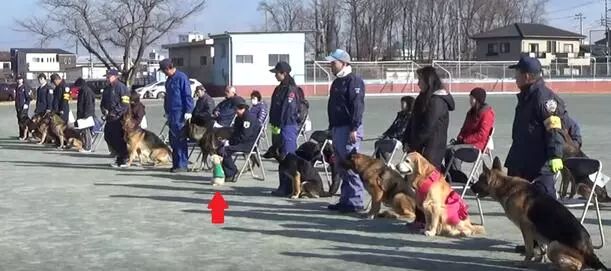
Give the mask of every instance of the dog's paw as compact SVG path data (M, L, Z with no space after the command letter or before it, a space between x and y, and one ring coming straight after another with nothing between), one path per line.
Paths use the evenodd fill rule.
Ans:
M289 198L293 199L297 199L300 197L297 195L291 195L291 197Z
M427 230L425 230L424 233L425 236L430 236L428 237L434 236L437 234L433 231Z
M362 217L360 218L371 220L375 218L377 216L374 214L368 213L364 213L360 215Z

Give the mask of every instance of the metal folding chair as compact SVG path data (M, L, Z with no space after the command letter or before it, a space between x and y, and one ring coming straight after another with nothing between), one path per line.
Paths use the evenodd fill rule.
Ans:
M93 132L92 147L91 151L94 152L98 149L97 148L103 139L104 137L104 128L106 123L105 119L99 129L100 130L94 130Z
M296 140L299 146L299 139L302 138L303 142L303 143L307 142L307 132L305 131L306 129L306 123L309 118L309 112L304 119L303 123L302 124L299 129L298 135Z
M604 235L602 219L600 211L599 204L595 191L597 187L600 188L605 189L605 185L609 182L609 178L602 173L602 163L598 160L582 157L577 158L570 158L564 159L564 165L573 172L577 172L581 175L589 175L591 181L593 178L593 186L587 200L583 199L568 199L561 202L568 208L583 208L583 212L581 216L580 223L583 224L589 208L592 204L592 200L596 211L599 231L601 240L601 244L593 247L600 250L605 244L605 239Z
M399 140L393 139L381 139L379 140L392 141L393 143L392 150L390 149L381 149L383 150L379 149L385 145L379 146L382 144L378 145L378 148L375 148L372 156L374 156L375 157L378 152L378 151L389 152L391 153L388 159L388 160L385 161L387 166L391 166L392 164L393 159L397 152L398 151L402 150L402 144ZM382 158L384 161L383 157Z
M159 133L158 133L160 138L165 144L169 144L169 126L167 120L162 127ZM166 133L166 129L168 130Z
M329 168L330 165L325 156L324 150L328 145L332 144L332 140L327 136L323 136L328 132L324 131L314 131L311 135L309 140L318 144L322 143L321 147L320 152L321 161L315 161L314 166L316 168L323 168L325 174L325 178L329 186L331 186L331 174Z
M262 139L264 139L263 143L264 142L266 146L266 148L269 148L271 146L269 137L267 133L268 126L269 122L269 113L264 120L264 121L262 124L263 133L262 135Z
M251 156L255 154L255 157L259 162L262 175L262 180L265 180L266 176L262 158L260 152L259 142L263 133L264 129L261 128L253 145L248 153L242 152L235 152L233 155L234 164L239 157L243 157L245 161L244 165L241 168L237 176L235 181L237 182L248 165L249 168L253 178L261 178L253 174L254 170L250 161Z
M461 199L465 197L466 193L470 188L472 184L476 182L477 174L483 162L483 155L481 151L473 146L467 145L463 147L455 149L453 154L450 160L446 165L444 176L448 179L449 170L453 162L457 159L463 162L473 164L472 168L468 176L466 184L461 184L451 183L451 186L453 189L461 191ZM483 211L479 197L475 194L475 199L478 207L481 223L484 226L484 220Z
M490 133L490 135L484 151L484 154L487 155L490 160L491 164L492 163L494 158L493 153L495 147L494 146L494 141L493 139L495 131L495 128L493 127Z

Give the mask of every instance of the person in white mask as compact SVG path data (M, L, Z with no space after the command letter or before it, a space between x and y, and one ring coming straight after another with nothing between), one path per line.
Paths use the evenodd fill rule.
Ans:
M254 115L255 115L261 124L264 124L266 118L268 114L268 110L267 106L263 100L261 95L259 91L255 90L254 89L250 95L251 101L251 106L249 111Z

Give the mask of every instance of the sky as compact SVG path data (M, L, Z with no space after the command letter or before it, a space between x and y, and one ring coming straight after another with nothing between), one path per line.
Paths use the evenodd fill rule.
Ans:
M162 39L161 44L176 42L178 34L193 31L205 33L221 33L225 31L250 31L264 23L263 15L257 11L259 0L208 0L206 8L199 14L189 19L185 24ZM604 8L604 0L550 0L547 9L546 14L542 15L546 18L549 25L578 33L580 32L579 21L575 19L575 14L582 12L585 17L583 21L584 29L584 35L588 36L590 30L602 29L600 22ZM3 5L4 16L0 16L0 50L6 50L16 47L29 47L36 46L36 39L30 34L16 31L15 19L21 19L30 16L42 16L45 12L37 7L38 0L11 1L10 5ZM49 46L60 47L75 52L75 45L56 40ZM603 31L592 31L593 40L602 38ZM611 9L611 0L609 5ZM14 16L5 16L9 14Z

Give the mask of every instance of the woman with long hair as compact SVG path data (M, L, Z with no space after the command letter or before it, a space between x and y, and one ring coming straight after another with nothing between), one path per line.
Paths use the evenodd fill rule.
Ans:
M447 133L449 122L449 112L455 109L454 99L449 92L445 90L440 77L432 66L427 66L417 70L418 82L420 93L416 99L410 123L410 127L407 131L409 134L407 142L411 151L416 151L420 153L440 170L446 149L447 141Z

